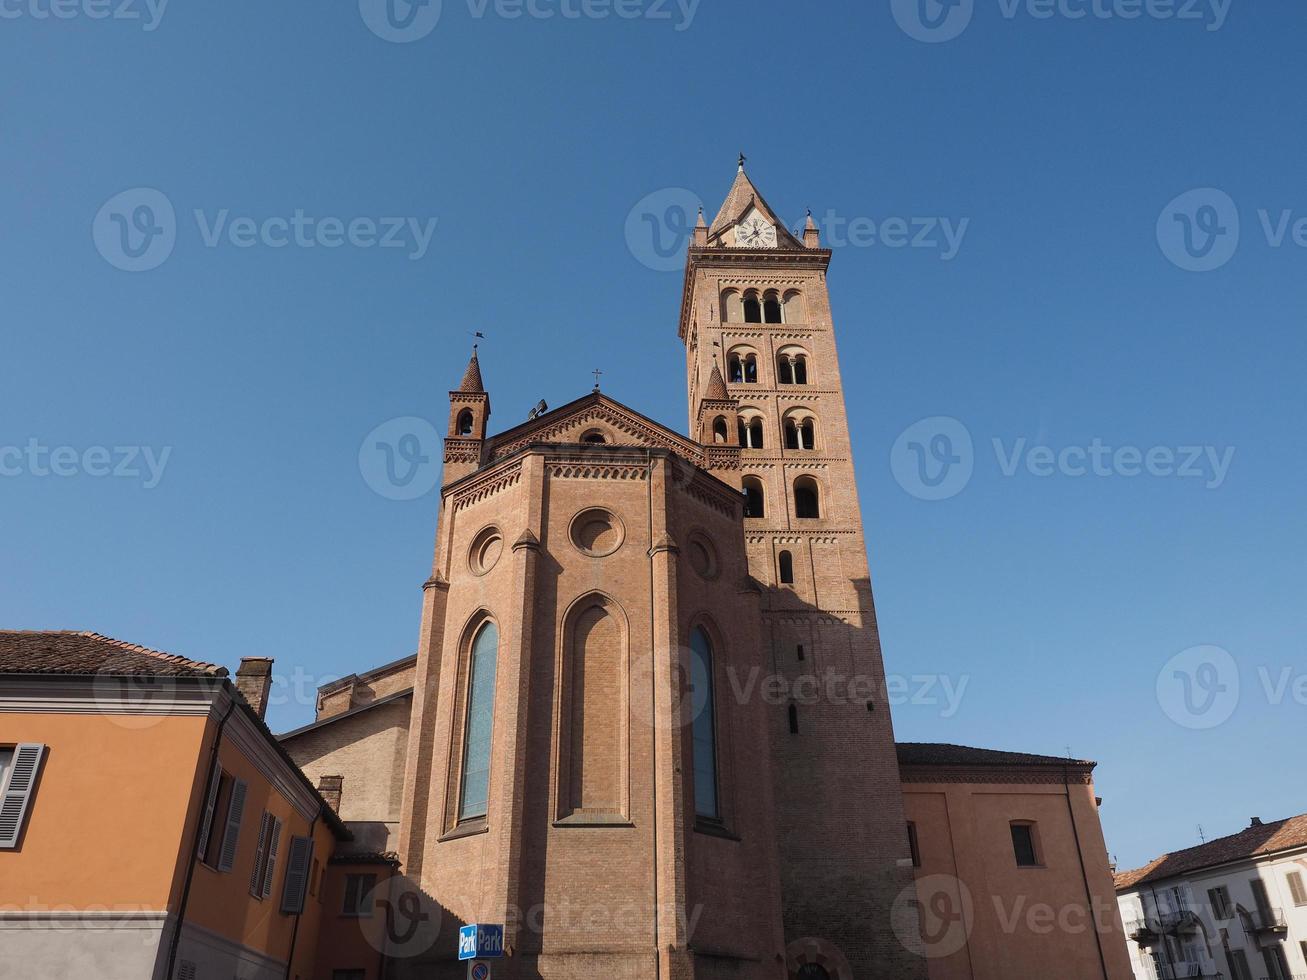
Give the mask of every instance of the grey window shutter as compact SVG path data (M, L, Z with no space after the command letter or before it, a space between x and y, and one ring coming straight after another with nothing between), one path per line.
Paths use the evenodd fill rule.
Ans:
M261 896L265 898L269 897L272 891L273 880L276 867L280 838L283 825L281 821L270 815L270 822L268 846L265 870L262 887Z
M233 779L228 813L218 865L218 871L229 872L233 869L238 844L247 792L247 784L239 779Z
M15 849L17 845L31 801L40 767L45 754L46 746L40 743L23 743L16 746L8 784L0 801L0 849Z
M282 913L297 915L303 911L308 885L310 869L314 847L313 838L296 836L291 838L291 843L287 870L284 884L281 908Z
M197 980L197 964L193 961L183 959L180 962L177 974L177 980Z
M207 850L211 834L215 809L220 786L222 773L221 768L215 765L209 784L204 803L204 812L197 842L197 857L202 860Z
M255 858L250 884L250 893L257 897L262 897L262 874L264 866L264 856L267 842L269 822L271 815L264 811L261 818Z

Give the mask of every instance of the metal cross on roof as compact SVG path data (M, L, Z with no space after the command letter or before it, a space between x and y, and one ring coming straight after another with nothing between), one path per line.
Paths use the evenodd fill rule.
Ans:
M596 369L592 372L595 377L595 381L594 390L599 392L600 388L600 376L604 373L600 369Z

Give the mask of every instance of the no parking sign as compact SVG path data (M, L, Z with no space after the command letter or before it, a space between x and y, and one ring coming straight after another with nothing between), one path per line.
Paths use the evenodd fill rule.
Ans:
M469 966L468 976L470 980L491 980L491 967L489 963L483 962L471 962Z

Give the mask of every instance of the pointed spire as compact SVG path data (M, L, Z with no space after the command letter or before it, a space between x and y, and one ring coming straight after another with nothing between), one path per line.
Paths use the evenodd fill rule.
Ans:
M698 215L695 227L698 228L707 228L707 224L705 220L702 205L698 209Z
M731 399L723 376L715 360L712 371L704 395L704 400L717 401L724 401Z
M799 242L762 196L745 172L743 162L746 158L741 154L740 166L732 186L718 214L709 227L707 241L719 241L722 235L743 219L748 211L755 208L775 227L782 247L789 248L801 247Z
M696 223L694 227L692 240L695 247L702 247L706 246L708 238L708 227L703 212L702 205L698 210L698 215Z
M802 237L804 246L808 248L818 248L820 245L820 231L812 216L812 212L809 208Z
M484 393L485 390L480 369L476 345L474 343L471 357L458 390L464 393Z

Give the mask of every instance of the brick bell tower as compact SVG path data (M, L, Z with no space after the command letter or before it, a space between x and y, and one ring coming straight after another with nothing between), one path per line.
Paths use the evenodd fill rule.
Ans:
M679 333L686 346L690 429L702 442L732 447L732 453L707 448L708 468L744 492L748 573L762 586L762 658L784 682L784 702L769 707L784 935L791 978L925 978L926 962L897 936L915 934L914 907L899 897L913 887L913 874L845 409L826 275L832 252L820 247L818 230L810 215L800 235L791 234L749 179L742 155L734 184L711 226L700 217L688 252Z

